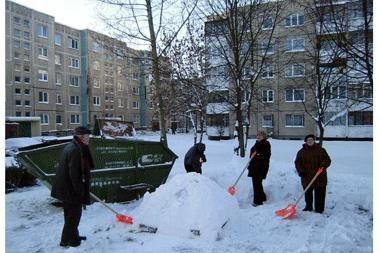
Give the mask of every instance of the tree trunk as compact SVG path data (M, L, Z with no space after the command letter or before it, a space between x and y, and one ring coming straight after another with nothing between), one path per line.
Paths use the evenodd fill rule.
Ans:
M148 20L150 36L152 59L153 79L157 98L159 113L160 138L160 140L165 146L168 146L166 132L166 126L165 113L163 101L161 91L161 85L159 65L159 61L157 51L156 36L155 34L153 21L152 12L151 0L146 0L147 8Z

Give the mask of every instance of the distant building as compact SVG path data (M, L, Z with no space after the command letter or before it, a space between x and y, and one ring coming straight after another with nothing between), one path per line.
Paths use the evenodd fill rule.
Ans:
M317 133L318 129L315 122L309 114L305 112L304 105L311 110L314 106L311 91L306 84L306 80L312 79L310 75L315 67L308 59L308 52L312 44L311 35L318 24L312 14L306 12L305 6L311 6L313 1L299 1L303 6L292 0L286 0L277 19L269 12L257 13L257 19L262 20L262 31L253 50L259 60L263 50L266 50L266 58L262 69L258 75L255 100L249 112L247 106L247 99L251 94L246 90L241 92L244 124L249 127L249 135L253 136L260 129L266 129L271 136L278 138L300 138L310 133ZM338 85L331 87L330 95L331 103L326 116L333 119L325 128L325 138L373 138L373 122L372 89L368 85L368 76L353 68L348 67L341 69L339 64L346 66L358 63L349 55L338 60L332 56L326 57L329 49L326 47L321 50L322 63L328 68L341 70L336 75L352 76L347 78ZM227 16L210 16L205 23L205 38L206 42L208 71L206 79L206 84L210 92L209 102L207 108L207 133L210 138L233 138L236 119L231 102L231 97L236 95L231 92L232 83L227 68L227 62L220 52L225 49L229 50L223 29ZM363 25L353 23L358 23L363 15L361 8L361 1L321 1L314 3L317 10L325 12L325 18L323 26L331 26L331 8L326 8L326 4L332 5L334 10L339 10L339 15L344 15L351 29L345 30L330 29L315 34L313 41L326 42L330 34L340 34L350 40L361 36ZM246 68L242 72L242 82L247 82L255 74L256 68L247 64ZM347 92L354 92L357 98L365 102L358 102L347 108ZM372 52L372 22L371 20L369 35L371 54ZM372 1L368 1L368 15L372 15ZM267 42L270 35L274 36L268 45ZM251 31L257 31L257 27L253 27ZM346 108L346 112L338 113ZM361 42L356 45L362 47ZM248 52L240 52L246 55ZM250 113L250 121L247 120ZM350 94L351 99L355 97Z
M148 51L135 50L127 47L125 43L98 33L88 30L79 30L55 22L54 17L48 15L9 1L6 2L6 116L21 117L40 117L42 133L72 129L80 125L94 126L96 117L118 117L124 120L133 122L136 128L143 127L150 127L153 115L153 107L149 76L150 72L150 59Z

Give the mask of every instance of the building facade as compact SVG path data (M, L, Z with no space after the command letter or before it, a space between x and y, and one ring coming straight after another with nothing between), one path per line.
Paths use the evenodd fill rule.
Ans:
M359 17L363 15L360 7L362 1L328 1L329 8L322 2L317 2L314 6L306 1L278 1L282 3L279 12L269 11L273 6L263 4L263 11L256 10L257 20L262 20L249 28L247 32L261 30L255 42L250 48L257 62L264 60L259 72L257 67L247 63L241 70L241 77L237 83L243 87L249 87L245 83L256 77L255 88L250 90L242 90L242 105L244 124L248 129L250 137L260 129L266 129L271 136L278 138L299 138L311 133L318 134L318 128L313 116L316 110L316 93L315 83L320 82L324 85L330 77L341 81L328 85L329 92L325 93L329 105L324 116L327 117L324 136L328 138L372 138L373 123L372 118L372 89L368 84L368 75L364 72L349 66L358 63L348 56L337 59L336 53L332 54L329 47L316 48L317 43L326 44L326 37L339 34L349 39L354 35L363 32L363 25L351 25L351 29L339 30L335 28L325 29L317 29L321 26L325 28L333 22L331 16L332 10L342 9L341 13L346 16L346 26L355 22L360 22ZM205 34L207 49L207 57L208 71L206 84L212 94L207 109L207 133L210 138L232 138L235 131L236 117L230 97L236 96L234 87L235 83L231 81L231 70L226 70L230 60L234 57L230 48L231 44L231 38L226 38L223 26L224 18L211 16L205 24ZM315 74L317 66L328 69L330 74L320 75L318 81ZM320 24L316 13L324 13L325 19ZM350 94L350 91L358 93L361 99L360 101ZM241 54L251 53L244 49L244 43L242 43ZM249 96L253 96L253 102L248 109ZM369 26L370 37L372 37L372 20ZM230 55L221 53L230 50ZM373 13L369 5L369 16ZM356 72L361 72L360 79ZM344 67L341 71L342 60ZM340 70L331 74L336 69ZM265 59L261 56L265 53Z
M36 116L41 118L41 131L45 132L72 129L80 125L94 126L95 118L117 118L134 123L135 127L150 127L154 111L150 86L150 58L148 52L131 49L123 42L89 30L80 30L57 23L52 16L36 11L10 1L6 1L6 89L6 116L25 117L31 117Z

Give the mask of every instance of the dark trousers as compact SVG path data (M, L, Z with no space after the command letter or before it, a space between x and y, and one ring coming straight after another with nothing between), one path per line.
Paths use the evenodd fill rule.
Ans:
M185 165L185 169L187 173L194 172L196 172L202 174L202 169L199 170L199 171L196 169L191 165Z
M314 195L314 203L315 211L319 213L323 213L325 205L326 186L322 187L314 187L312 186L306 191L305 196L306 208L310 210L314 209L313 208L313 193Z
M78 228L80 221L82 213L82 205L79 203L63 203L64 215L64 225L61 238L61 242L64 243L72 242L80 240L79 239L79 233Z
M252 177L253 188L254 196L253 203L256 204L260 205L263 204L264 201L266 201L266 195L263 189L263 187L262 183L263 179L259 179Z

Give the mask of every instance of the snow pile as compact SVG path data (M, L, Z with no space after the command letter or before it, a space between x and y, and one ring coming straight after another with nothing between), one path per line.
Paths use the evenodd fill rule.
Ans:
M142 203L136 211L135 218L136 223L142 223L146 225L158 228L158 233L183 237L188 237L195 234L199 231L199 237L206 239L215 239L222 226L232 218L238 216L239 210L237 199L228 194L226 190L222 188L206 176L195 173L187 173L175 176L167 183L161 186L154 192L145 194Z

